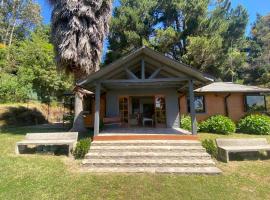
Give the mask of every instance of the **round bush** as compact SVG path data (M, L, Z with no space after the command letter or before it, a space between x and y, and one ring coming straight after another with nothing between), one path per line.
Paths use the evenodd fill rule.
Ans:
M255 134L262 135L270 135L270 117L265 115L253 114L255 115L249 115L240 120L237 127L237 131L243 133Z
M182 115L180 121L180 126L181 128L186 130L191 131L192 127L191 126L191 117L188 115ZM199 130L198 123L197 125L197 126Z
M236 130L236 126L234 122L229 118L225 116L220 115L216 115L209 118L207 120L200 123L200 131L205 132L213 133L224 134L234 133Z

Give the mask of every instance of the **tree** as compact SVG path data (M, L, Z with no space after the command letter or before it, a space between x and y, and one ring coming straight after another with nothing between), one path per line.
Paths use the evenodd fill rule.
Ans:
M231 79L231 73L235 74L235 79L239 77L239 73L247 61L242 59L240 60L244 62L237 62L241 66L235 66L236 62L230 62L237 52L241 53L241 58L245 58L244 53L245 50L242 45L246 43L244 34L248 20L248 15L246 9L241 6L232 9L230 0L218 0L212 5L210 10L210 4L214 1L206 0L152 0L148 1L128 0L122 0L119 7L115 8L111 26L111 31L109 37L109 50L106 57L106 63L109 63L133 49L141 46L146 45L174 59L191 65L202 71L213 75L220 79ZM229 67L228 63L234 65Z
M150 37L153 34L154 28L153 26L156 24L155 15L155 9L157 5L157 0L120 0L121 5L120 7L116 7L113 13L113 17L111 21L110 27L110 31L108 39L109 43L109 50L106 56L105 63L109 63L125 54L130 51L139 47L143 45L148 45Z
M0 34L1 32L0 42L4 44L5 45L11 46L12 42L13 42L14 38L18 38L22 39L29 34L31 30L33 30L36 26L40 24L41 20L40 12L40 8L38 4L33 0L2 0L1 4L0 5L0 20L1 18L0 26Z
M249 62L250 66L249 68L247 77L245 82L250 83L264 85L269 87L270 85L270 30L270 14L269 14L265 16L257 16L257 19L252 28L251 36L249 42L250 42L249 55Z
M30 98L33 93L40 101L49 103L51 99L57 100L61 96L64 91L70 90L72 79L58 72L54 60L54 53L53 46L50 42L50 29L46 26L40 26L33 31L28 38L22 41L15 42L11 47L0 49L0 68L2 72L1 75L1 87L4 95L2 101L8 102L9 101L18 101L16 102L24 101L29 98ZM9 48L9 59L5 59L5 49ZM9 96L13 97L15 98L9 98Z
M94 1L90 0L78 1L60 0L62 1L54 0L49 0L53 6L52 17L52 37L55 48L57 65L60 69L73 74L75 80L75 84L80 80L93 72L99 70L102 49L103 47L103 41L108 31L108 24L110 17L112 4L111 0L96 0ZM83 108L83 95L78 89L75 94L75 114L73 126L73 130L79 131L84 129L83 118L82 114Z

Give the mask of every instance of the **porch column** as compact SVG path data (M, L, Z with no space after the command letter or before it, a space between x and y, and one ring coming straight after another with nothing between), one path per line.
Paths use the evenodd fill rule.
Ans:
M192 132L193 136L195 134L197 134L197 126L195 112L194 96L193 80L189 80L189 96L190 108L191 122Z
M94 134L95 136L99 134L99 130L100 116L100 87L101 89L100 83L98 83L96 84L95 95L95 111L94 126Z

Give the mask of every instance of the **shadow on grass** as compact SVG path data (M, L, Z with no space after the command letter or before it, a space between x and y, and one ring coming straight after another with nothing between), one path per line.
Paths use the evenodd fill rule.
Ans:
M242 152L234 153L230 153L230 161L239 161L256 160L266 160L270 159L270 151L261 151L257 152Z
M48 122L43 114L35 108L29 108L21 106L19 107L9 107L6 112L1 113L0 118L1 123L3 128L13 126L28 126L32 125L43 124L48 123Z

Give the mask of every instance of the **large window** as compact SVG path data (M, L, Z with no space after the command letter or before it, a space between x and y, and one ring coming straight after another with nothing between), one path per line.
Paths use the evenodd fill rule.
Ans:
M203 95L196 95L194 98L195 112L198 113L205 113L205 99ZM190 101L188 96L187 101L188 112L190 112Z
M247 112L260 111L260 112L262 111L266 111L266 105L265 96L263 95L246 95L245 98L245 109Z

